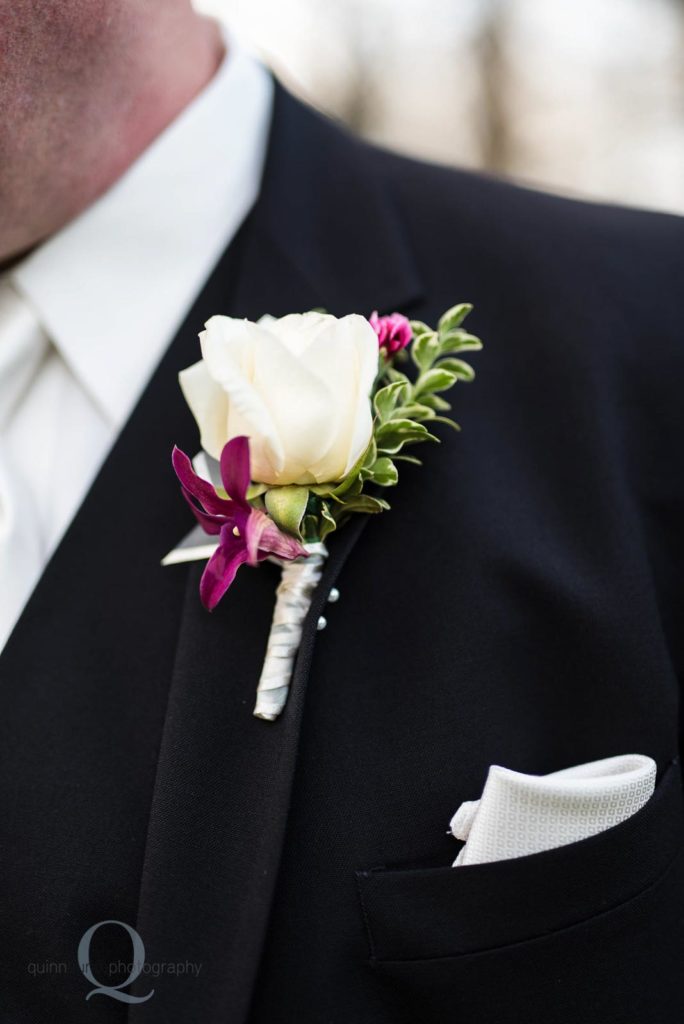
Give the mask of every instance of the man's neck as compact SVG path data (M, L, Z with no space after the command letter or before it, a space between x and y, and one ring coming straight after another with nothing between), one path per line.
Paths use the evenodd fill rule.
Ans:
M0 273L11 268L18 260L69 222L114 184L156 138L209 83L225 55L222 34L216 22L194 15L166 26L167 31L157 38L143 26L131 30L127 75L113 67L109 78L104 70L89 91L69 95L69 84L64 84L63 102L34 126L37 139L36 154L31 156L30 137L23 150L14 152L0 132L0 153L7 153L0 176Z

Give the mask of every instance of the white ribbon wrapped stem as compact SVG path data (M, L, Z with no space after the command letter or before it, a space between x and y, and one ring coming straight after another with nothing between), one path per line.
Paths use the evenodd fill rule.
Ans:
M281 580L276 592L276 603L262 671L258 686L254 716L272 722L278 717L286 702L295 659L301 641L303 624L310 607L313 594L321 578L327 551L324 543L305 544L309 558L283 562L273 558L281 567Z

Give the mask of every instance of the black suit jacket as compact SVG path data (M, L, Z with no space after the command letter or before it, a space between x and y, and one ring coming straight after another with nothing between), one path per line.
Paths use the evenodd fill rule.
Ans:
M278 89L261 198L191 310L32 598L0 661L1 1021L5 1023L254 1024L675 1024L684 1017L684 888L678 736L678 677L682 668L684 269L681 219L569 201L388 155L354 140ZM455 412L464 432L424 452L425 468L405 467L388 514L351 524L330 540L330 558L309 616L286 711L274 725L252 718L253 699L274 603L275 567L245 570L212 616L199 605L199 565L161 568L160 559L192 525L168 461L172 444L196 451L198 433L177 385L177 372L198 358L197 331L214 312L253 318L322 306L336 313L400 310L430 322L459 299L476 303L471 327L486 339L475 384L455 391ZM656 796L635 818L601 835L554 851L498 864L451 869L458 846L444 833L459 802L477 797L492 762L534 774L634 750L654 756L660 768ZM128 923L144 941L147 971L121 992L154 996L134 1005L97 993L76 964L79 941L88 928L106 919ZM102 926L90 943L91 974L105 984L110 960L131 961L131 940L120 926ZM323 634L314 629L333 583L343 592ZM179 974L178 964L198 964L199 974Z

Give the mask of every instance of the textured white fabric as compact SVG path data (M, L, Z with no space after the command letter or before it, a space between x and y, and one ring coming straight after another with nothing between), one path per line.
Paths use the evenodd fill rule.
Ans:
M258 195L270 121L273 87L268 71L248 55L229 37L226 58L212 81L104 196L1 279L0 351L0 650L5 642L28 597L159 360L219 256L241 224Z
M11 429L17 410L25 401L27 389L48 354L49 343L36 317L7 279L0 279L0 647L14 620L17 609L23 604L40 572L43 553L40 528L29 475L25 473L12 440Z
M577 766L543 776L526 775L495 765L490 767L481 799L463 803L452 818L450 828L452 835L465 843L454 863L453 867L509 859L559 847L601 832L625 820L639 810L651 796L655 788L656 764L650 757L638 754L628 754Z

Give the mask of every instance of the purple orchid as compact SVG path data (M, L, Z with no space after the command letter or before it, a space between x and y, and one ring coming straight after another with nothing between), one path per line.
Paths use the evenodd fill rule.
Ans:
M408 318L398 313L382 316L376 311L371 314L369 321L377 335L379 348L384 351L387 357L391 358L398 352L407 347L413 338L413 333Z
M207 563L200 582L200 596L203 604L210 612L216 606L231 585L240 566L245 563L254 565L271 555L288 561L309 554L299 541L281 531L267 514L251 505L246 497L250 482L250 463L249 440L244 435L231 439L222 449L220 460L220 474L228 498L221 497L212 485L197 475L188 456L177 447L173 450L172 463L181 485L183 494L200 525L209 534L219 536L219 546Z

